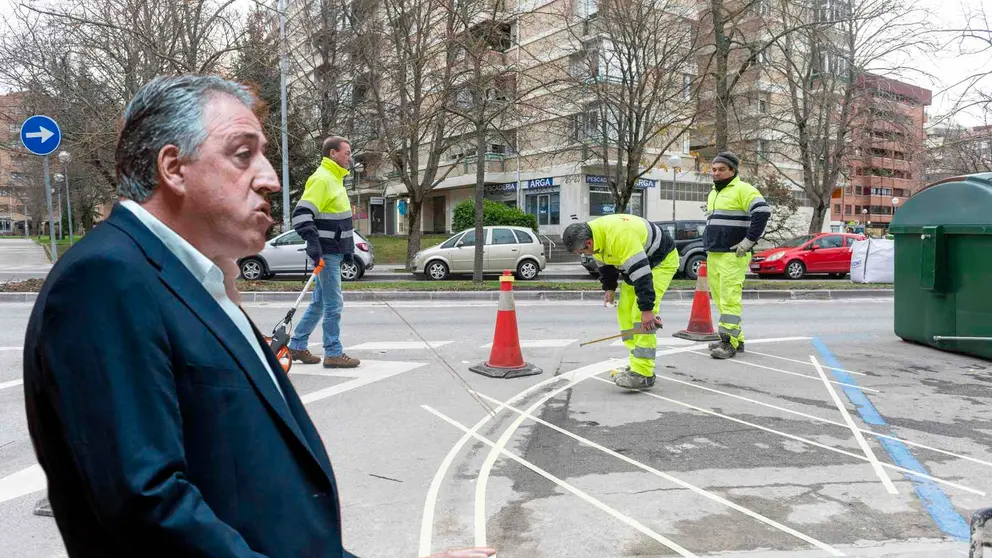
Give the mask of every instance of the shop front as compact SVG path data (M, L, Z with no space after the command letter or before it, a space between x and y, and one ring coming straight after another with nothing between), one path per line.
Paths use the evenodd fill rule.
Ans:
M555 226L560 224L561 202L561 185L555 184L554 177L545 177L524 181L525 203L525 212L536 216L540 227Z
M589 191L589 210L590 218L618 213L614 201L613 196L605 176L599 175L586 175L586 181ZM636 182L627 207L618 212L646 217L646 189L656 187L658 181L642 178Z

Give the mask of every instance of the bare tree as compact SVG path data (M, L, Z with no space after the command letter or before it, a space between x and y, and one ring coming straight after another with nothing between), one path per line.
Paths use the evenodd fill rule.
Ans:
M660 162L666 152L681 152L683 142L696 122L697 108L692 100L698 86L695 69L699 43L693 16L679 0L601 0L595 14L585 14L587 25L569 25L573 41L581 47L570 63L574 100L579 112L575 124L575 139L584 144L588 161L601 165L618 211L626 207L640 179Z
M833 193L858 157L873 157L871 142L862 144L865 133L876 127L879 119L887 120L910 146L916 138L923 144L912 118L899 108L899 97L913 94L892 90L894 82L885 77L904 74L906 68L892 65L896 55L922 51L929 47L927 27L921 14L900 0L856 0L827 4L813 0L793 0L779 4L784 26L794 30L778 40L769 62L769 69L786 85L787 107L768 116L774 136L770 141L776 147L767 162L780 171L780 175L805 191L812 203L813 213L809 232L821 231ZM785 167L790 163L802 166L802 182L795 180Z

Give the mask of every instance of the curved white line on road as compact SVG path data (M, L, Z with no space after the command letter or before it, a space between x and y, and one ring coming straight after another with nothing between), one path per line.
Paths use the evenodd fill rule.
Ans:
M480 471L477 479L475 503L475 546L485 546L486 532L485 494L489 476L500 452L525 419L521 415L507 429L490 451ZM694 351L707 346L707 344L695 344L687 346L663 350L657 353L657 357ZM786 337L768 339L748 340L748 345L792 341L809 341L811 337ZM527 412L531 413L556 394L552 393L543 397L530 407ZM589 377L595 376L595 372L571 383L573 385ZM572 372L574 374L584 369L580 368ZM591 365L583 368L589 368L596 365ZM513 402L508 400L507 404Z
M667 538L654 531L631 517L624 514L541 468L515 454L505 449L499 449L500 453L522 465L587 502L604 511L610 515L670 549L685 557L696 558L696 555ZM425 409L446 422L494 449L498 448L496 444L476 433L472 433L468 428L427 405L421 405Z
M593 441L527 413L525 417L554 430L592 448L600 451L702 496L738 511L750 517L813 545L835 556L846 556L829 545L728 500L666 473L603 446ZM481 397L492 403L497 404L523 416L524 411L481 393L475 392Z
M435 509L440 487L454 459L474 434L491 420L505 407L494 408L494 415L486 415L474 425L452 446L435 473L425 499L425 503L423 512L418 556L429 556L432 552L432 537ZM523 398L529 394L557 381L571 379L576 371L550 377L523 390L506 401L511 403ZM614 363L612 359L599 364Z
M733 363L751 367L763 369L784 374L791 375L819 382L820 378L817 376L812 376L795 372L783 370L738 359L732 359ZM880 393L879 390L831 380L827 380L828 382L846 387L853 387L865 391L875 393ZM709 357L711 355L695 350L688 351L697 355ZM754 342L748 341L749 345Z

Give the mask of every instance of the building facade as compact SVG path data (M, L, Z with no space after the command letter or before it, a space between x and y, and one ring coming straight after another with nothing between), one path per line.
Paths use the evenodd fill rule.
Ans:
M857 101L857 131L852 139L852 148L849 152L850 167L848 183L832 201L832 218L830 224L832 231L865 230L871 234L880 235L886 231L899 205L926 185L924 174L927 136L924 130L927 119L926 107L931 104L932 94L930 90L892 79L870 74L859 77Z
M26 192L29 183L28 162L29 153L22 146L20 140L20 125L27 117L22 108L22 93L14 93L0 95L0 236L24 235L31 225L31 218L27 215Z

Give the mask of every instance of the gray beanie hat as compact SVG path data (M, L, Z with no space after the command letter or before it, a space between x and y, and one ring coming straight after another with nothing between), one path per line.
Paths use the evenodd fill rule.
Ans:
M739 166L739 158L734 153L727 151L717 153L712 162L712 164L723 163L731 167L736 173Z

